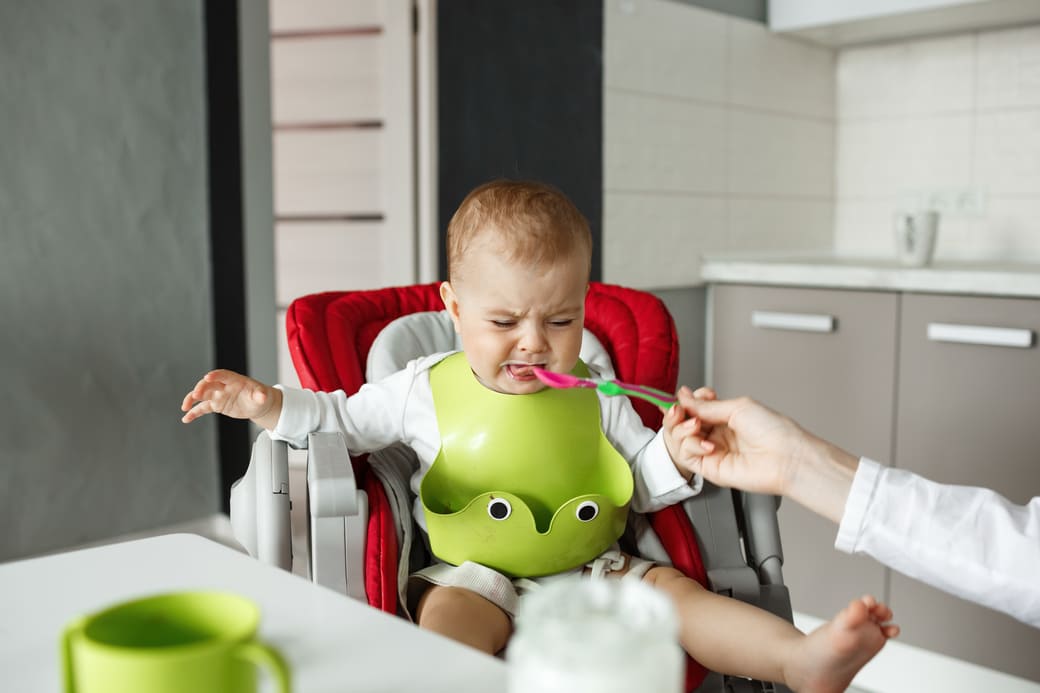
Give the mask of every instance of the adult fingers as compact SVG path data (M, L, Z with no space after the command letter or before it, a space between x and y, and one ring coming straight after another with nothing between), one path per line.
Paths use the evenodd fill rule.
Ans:
M699 399L690 394L680 392L679 401L686 413L696 417L711 425L727 423L740 404L738 400L717 400Z

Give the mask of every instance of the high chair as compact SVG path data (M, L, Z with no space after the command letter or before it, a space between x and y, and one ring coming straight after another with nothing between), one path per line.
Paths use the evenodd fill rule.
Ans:
M306 454L306 483L291 480L291 454L288 446L261 433L256 440L247 472L231 489L231 519L235 535L251 555L391 613L402 613L403 589L408 575L431 560L412 523L409 479L418 462L410 449L398 445L351 460L340 433L311 434ZM287 334L291 356L302 386L314 390L356 392L364 382L376 380L398 370L415 357L461 348L441 300L437 283L362 291L323 292L295 299L287 312ZM700 495L645 517L632 513L622 545L644 557L670 564L708 588L762 607L791 622L791 607L781 571L783 559L776 518L777 498L722 489L706 483ZM678 343L673 321L663 303L650 293L609 284L592 283L587 296L581 359L616 378L674 392L678 369ZM766 691L787 690L773 684L720 676L689 659L686 690L711 691ZM651 403L632 399L633 405L647 427L659 428L662 415ZM291 526L291 516L303 521Z

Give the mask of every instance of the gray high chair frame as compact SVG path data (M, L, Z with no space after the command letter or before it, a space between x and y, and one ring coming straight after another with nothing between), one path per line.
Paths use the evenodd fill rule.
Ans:
M369 514L367 494L358 484L344 438L340 433L311 433L307 449L298 451L262 432L256 437L246 474L231 487L231 520L236 539L255 558L298 574L345 595L367 602L364 577L366 530ZM767 610L792 623L790 597L782 576L783 555L777 518L779 498L724 489L705 482L702 492L682 503L682 509L696 531L699 552L712 590ZM366 380L371 381L403 367L410 359L459 347L447 314L422 312L398 318L377 336L367 360ZM398 560L398 592L401 597L409 572L427 558L424 544L417 536L411 517L410 477L418 463L413 452L401 444L370 454L369 470L378 477L394 514L400 556ZM696 690L701 693L787 691L782 685L710 673ZM671 560L647 523L635 523L642 530L625 534L631 548L643 556L667 565ZM587 329L582 348L582 359L594 363L603 347Z

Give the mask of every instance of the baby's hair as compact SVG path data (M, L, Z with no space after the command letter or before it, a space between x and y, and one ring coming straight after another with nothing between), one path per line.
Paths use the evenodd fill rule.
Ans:
M577 252L585 255L591 268L592 238L587 220L568 197L554 187L540 182L499 179L481 185L467 195L449 222L447 232L447 259L449 280L456 280L467 250L474 240L488 233L494 234L502 244L507 261L527 264L542 265Z

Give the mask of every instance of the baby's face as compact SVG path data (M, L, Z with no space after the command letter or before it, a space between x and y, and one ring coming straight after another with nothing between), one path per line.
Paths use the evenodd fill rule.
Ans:
M467 249L459 277L453 284L442 284L441 293L461 340L470 366L477 377L487 388L507 394L528 394L544 388L530 368L535 365L551 371L569 372L577 362L581 346L587 278L587 260L579 255L560 258L549 264L530 266L506 261L492 244L478 241Z

